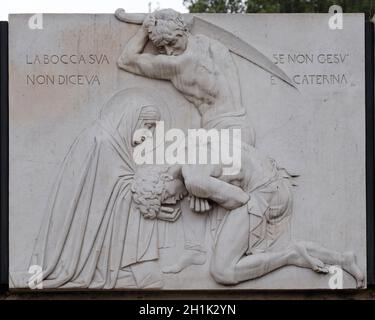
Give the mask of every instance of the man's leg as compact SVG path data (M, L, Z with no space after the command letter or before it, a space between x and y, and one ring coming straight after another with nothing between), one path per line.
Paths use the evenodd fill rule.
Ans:
M298 243L299 245L305 247L308 254L317 259L319 259L324 263L330 265L336 265L341 266L344 270L350 274L356 279L358 287L362 287L364 280L364 275L363 273L357 264L355 253L349 252L342 253L327 249L317 243L308 241L302 241Z
M177 273L192 265L203 265L206 261L205 235L206 227L207 213L197 213L190 209L189 201L183 200L181 204L182 215L181 216L184 233L184 251L175 264L163 267L162 270L165 273Z
M210 263L210 272L216 282L223 284L234 284L238 283L235 274L235 266L241 258L246 252L248 247L249 227L249 216L246 205L235 210L233 210L227 213L223 220L217 235Z
M264 253L246 256L245 254L248 248L249 230L249 222L250 216L247 210L247 206L242 207L232 211L225 217L221 230L219 231L211 262L211 274L218 283L225 284L234 284L259 277L265 274L288 264L292 253L289 249L281 252L269 253Z
M248 248L249 226L249 222L250 216L247 211L247 206L244 206L228 213L223 222L221 230L219 232L211 261L211 274L218 283L230 285L236 284L240 282L257 278L284 266L293 265L300 267L311 268L311 264L301 252L297 246L292 244L290 246L275 252L268 252L250 255L245 255ZM314 261L321 263L317 258Z

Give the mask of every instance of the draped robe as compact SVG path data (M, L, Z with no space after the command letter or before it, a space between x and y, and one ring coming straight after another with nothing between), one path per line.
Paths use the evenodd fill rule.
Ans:
M102 288L109 289L115 287L118 274L120 269L136 263L158 259L157 226L154 220L145 220L135 208L132 199L131 186L135 172L131 141L143 106L155 104L149 92L139 89L126 89L115 95L104 108L99 119L90 127L84 130L74 142L64 160L50 195L45 216L32 254L31 265L39 265L43 269L43 288Z

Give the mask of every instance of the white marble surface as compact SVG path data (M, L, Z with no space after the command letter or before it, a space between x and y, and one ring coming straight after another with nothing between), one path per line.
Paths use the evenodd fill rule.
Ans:
M292 232L296 239L316 241L333 250L355 252L361 269L366 271L365 135L364 17L360 14L344 15L344 30L332 30L328 29L328 14L257 15L226 15L214 14L201 17L233 33L252 45L274 61L284 55L285 63L278 65L292 78L299 82L303 75L345 75L343 83L323 84L296 84L298 91L276 79L272 80L270 74L236 56L241 84L243 101L254 124L257 136L256 147L277 160L280 165L299 175L297 187L293 187L294 201ZM199 126L199 113L168 82L148 79L128 73L118 68L116 63L124 45L139 27L125 24L107 15L44 15L44 30L29 30L27 23L29 15L10 15L10 272L27 271L33 246L43 215L49 193L62 160L75 138L96 119L101 108L110 97L119 90L137 85L155 87L172 111L170 115L175 126L185 129ZM255 280L247 281L232 287L238 289L285 289L328 288L329 275L319 275L310 270L289 266ZM216 283L208 273L209 257L205 265L190 267L177 274L164 274L164 289L224 289L229 288ZM68 74L97 75L101 85L27 85L27 75L51 75ZM30 64L36 55L61 55L96 55L99 59L105 55L110 63L96 64ZM170 234L177 246L160 250L160 265L166 265L176 260L183 245L181 218L170 226ZM288 55L311 55L314 62L288 63ZM352 277L345 273L344 288L355 288L355 283ZM212 241L207 223L206 246L210 251Z

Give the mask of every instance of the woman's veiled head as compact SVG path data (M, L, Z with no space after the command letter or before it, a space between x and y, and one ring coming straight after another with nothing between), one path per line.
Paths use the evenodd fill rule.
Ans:
M140 87L125 89L115 94L108 102L102 110L100 114L100 119L108 124L112 129L117 131L126 142L129 147L134 147L134 145L141 143L142 139L146 139L148 137L140 137L140 141L133 141L133 134L140 129L152 130L156 124L157 121L165 120L164 116L167 112L167 108L165 103L153 89Z
M133 133L132 145L135 146L140 144L148 138L152 138L157 122L162 120L161 115L159 108L155 105L142 106L139 116L137 124Z

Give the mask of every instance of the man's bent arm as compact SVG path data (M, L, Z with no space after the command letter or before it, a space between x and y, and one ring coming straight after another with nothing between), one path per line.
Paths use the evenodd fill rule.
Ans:
M148 30L143 26L141 26L135 35L128 42L118 60L118 66L122 69L131 73L151 78L167 80L170 80L174 73L176 73L176 57L163 55L162 54L156 55L145 53L143 51L148 40Z
M196 171L197 167L183 166L182 171L186 187L191 194L197 197L210 199L225 208L225 209L232 210L242 206L250 199L250 196L240 188L211 176L206 174L200 170Z

